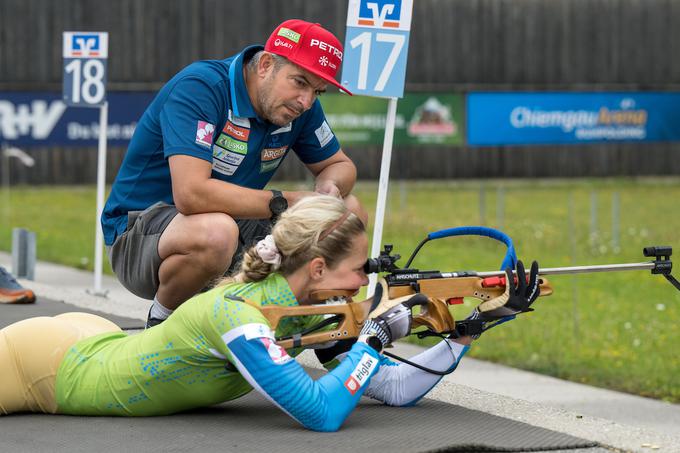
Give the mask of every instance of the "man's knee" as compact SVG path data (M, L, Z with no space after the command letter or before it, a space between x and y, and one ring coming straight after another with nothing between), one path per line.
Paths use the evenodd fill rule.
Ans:
M192 219L192 223L189 234L190 234L190 248L198 257L202 266L203 267L215 273L223 272L229 265L236 250L238 243L239 229L235 222L230 216L220 213L211 213L209 214L202 214Z
M364 224L364 225L368 226L368 214L357 197L353 195L349 194L344 199L345 204L349 210L356 214L359 218Z

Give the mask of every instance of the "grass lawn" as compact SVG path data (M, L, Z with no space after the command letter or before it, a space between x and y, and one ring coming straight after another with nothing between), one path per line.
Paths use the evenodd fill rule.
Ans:
M527 262L536 259L542 267L555 267L647 261L642 255L644 245L671 245L680 251L680 212L668 207L673 199L680 199L680 179L573 180L545 181L391 182L382 243L392 243L403 258L398 264L403 265L417 243L430 232L457 226L482 224L500 229L513 238L519 258ZM680 403L680 293L660 276L652 276L647 270L615 273L551 276L555 294L536 301L536 311L486 333L471 349L472 356L588 384ZM7 194L0 191L0 250L10 250L11 227L24 227L36 232L39 259L91 270L95 229L95 187L17 187L12 189L7 210ZM487 271L497 269L505 252L502 244L482 238L447 238L425 245L413 265L422 269ZM377 193L376 183L360 183L355 192L369 210L374 210ZM463 318L476 303L467 299L465 306L456 307L456 317Z

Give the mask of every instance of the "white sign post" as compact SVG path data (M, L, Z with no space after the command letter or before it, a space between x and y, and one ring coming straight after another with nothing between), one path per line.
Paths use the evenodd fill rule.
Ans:
M94 290L95 295L105 296L101 286L103 251L103 235L100 223L101 214L103 210L105 186L108 118L108 104L106 100L106 78L108 51L108 32L63 32L63 99L67 105L75 107L99 107L100 111L98 153L97 188L97 201L95 227Z
M379 186L371 251L371 257L377 257L380 251L388 187L392 148L397 106L397 98L403 97L409 36L412 14L413 0L350 0L348 10L346 38L344 48L345 52L341 81L352 93L389 99L382 156ZM369 277L368 297L374 293L378 275L372 273Z

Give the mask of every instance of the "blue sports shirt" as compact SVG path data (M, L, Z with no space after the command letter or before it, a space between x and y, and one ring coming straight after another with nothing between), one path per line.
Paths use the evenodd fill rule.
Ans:
M199 61L187 66L163 86L138 123L102 214L101 221L106 245L111 245L127 227L127 214L131 211L141 211L158 202L174 205L168 157L179 154L192 156L212 163L212 177L245 187L260 189L264 188L291 148L305 164L317 163L334 155L340 148L339 142L328 125L319 101L290 124L280 127L258 117L250 101L243 76L243 65L256 51L263 50L263 46L250 46L235 56L222 60Z

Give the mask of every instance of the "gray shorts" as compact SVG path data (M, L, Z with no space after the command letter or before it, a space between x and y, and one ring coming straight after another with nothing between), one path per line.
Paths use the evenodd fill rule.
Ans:
M132 211L128 213L128 225L126 231L116 239L112 247L107 247L107 251L112 268L121 283L131 292L139 297L150 300L154 298L160 284L158 272L162 261L158 251L158 246L161 235L178 212L175 206L159 202L143 211ZM244 251L271 232L271 222L267 220L249 220L241 219L236 221L239 228L238 246L231 264L225 275L230 274L239 268L242 255Z

